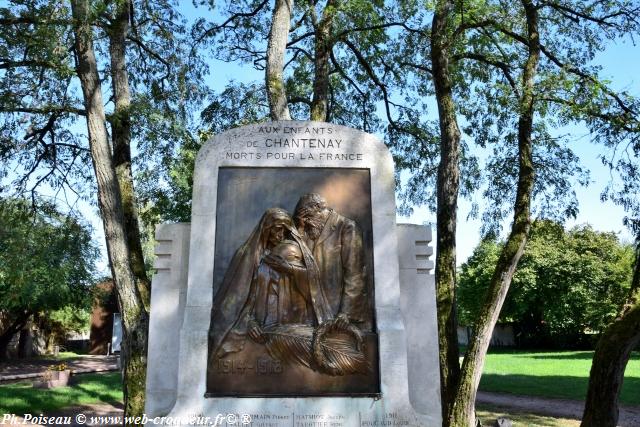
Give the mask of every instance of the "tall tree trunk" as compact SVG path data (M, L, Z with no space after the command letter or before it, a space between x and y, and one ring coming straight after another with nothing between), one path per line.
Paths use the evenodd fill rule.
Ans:
M288 108L286 90L283 77L284 69L286 48L290 26L291 13L292 13L294 0L276 0L275 3L268 42L266 67L265 74L267 95L269 103L270 113L271 120L291 120L290 112Z
M531 223L530 212L535 174L532 153L532 137L534 110L534 80L540 56L537 10L530 0L522 0L526 16L529 48L522 79L522 94L519 107L518 144L519 175L514 210L514 219L511 231L506 243L502 250L475 324L475 330L464 358L460 379L453 407L450 415L449 426L476 426L475 408L476 395L491 337L519 261L526 245Z
M431 43L431 55L434 85L439 114L440 134L440 159L437 178L437 248L435 274L437 305L442 413L445 426L454 398L460 372L457 336L457 325L455 301L456 271L456 239L457 201L459 189L459 168L460 132L457 121L449 67L449 34L453 25L454 2L449 0L441 0L437 2L432 24Z
M123 324L123 336L122 351L124 366L124 385L125 413L129 416L142 416L144 409L144 400L146 365L146 350L148 326L148 316L141 298L130 263L120 191L108 139L99 77L93 45L90 15L90 6L88 0L71 0L72 12L74 20L75 46L77 58L77 73L80 80L87 117L87 123L90 148L97 186L99 207L103 222L108 254L113 277L116 287Z
M8 348L9 344L16 333L22 329L27 323L32 313L28 311L23 311L17 315L15 319L0 335L0 360L8 359L9 355L8 352Z
M27 325L19 331L18 354L18 358L23 359L31 356L32 352L32 348L31 347L32 343L30 339L31 337L31 333L30 329Z
M112 25L108 30L112 80L115 105L113 117L111 122L113 145L113 159L121 195L125 230L130 253L130 262L145 309L149 311L150 295L150 282L146 273L139 228L138 213L133 182L131 164L131 113L130 109L131 103L125 52L125 42L129 24L129 16L130 4L129 0L115 1L115 15Z
M589 383L581 427L616 427L619 414L618 401L624 377L624 372L632 350L640 343L640 240L636 247L636 254L630 295L620 316L604 331L597 344L591 368Z
M311 110L311 120L320 121L328 121L328 112L330 58L333 42L331 35L333 26L333 20L339 6L340 0L328 0L323 12L321 20L315 27L315 69Z

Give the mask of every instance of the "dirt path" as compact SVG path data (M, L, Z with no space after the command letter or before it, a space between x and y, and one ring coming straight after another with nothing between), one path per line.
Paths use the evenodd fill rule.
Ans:
M6 361L0 363L0 382L14 381L19 380L39 377L46 371L49 366L63 363L76 373L82 373L112 371L118 369L117 356L99 356L83 355L75 358L66 360L46 359L39 359L35 358L29 359L13 359Z
M478 392L476 403L485 404L500 408L506 411L512 410L518 412L529 413L553 417L570 418L580 420L584 407L584 402L575 400L563 399L553 399L530 396L523 396L500 393ZM618 426L623 427L635 427L640 426L640 406L620 406L620 414L618 422Z

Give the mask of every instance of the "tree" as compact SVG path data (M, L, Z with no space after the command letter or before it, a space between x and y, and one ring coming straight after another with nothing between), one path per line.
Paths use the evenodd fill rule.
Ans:
M92 241L90 228L76 218L62 215L50 206L33 211L26 200L16 199L0 199L0 312L5 320L6 326L0 333L0 358L7 358L7 347L13 336L24 327L29 319L35 314L71 307L77 308L85 306L90 297L90 285L94 278L94 263L98 256L98 252Z
M616 426L619 414L618 401L624 374L631 350L640 343L640 180L638 175L640 171L640 122L638 118L640 103L626 94L613 99L613 107L605 104L605 108L588 110L586 116L587 123L597 135L599 142L612 149L613 154L603 157L603 161L618 177L621 182L611 181L602 195L602 199L610 199L624 208L627 213L624 222L635 236L635 256L629 293L616 318L602 334L596 347L590 373L589 384L581 426L585 427L606 426Z
M203 17L195 24L196 42L212 46L215 57L225 61L237 61L252 65L257 69L277 72L283 75L283 92L277 92L286 97L290 114L294 118L326 121L359 127L374 132L379 126L374 98L385 95L390 119L394 104L386 85L392 86L391 82L384 82L386 78L378 78L378 64L382 74L388 74L383 66L369 60L373 57L383 57L392 64L389 54L393 51L384 44L392 40L385 29L404 26L397 10L380 2L363 2L359 0L304 2L274 1L271 16L277 20L270 22L269 13L272 2L255 0L221 2L224 17L222 22L211 22ZM279 78L266 77L266 81L260 84L267 88L270 103ZM274 49L286 42L286 50ZM396 81L396 87L402 87L402 81ZM268 40L266 47L263 40Z
M62 344L70 332L85 333L89 332L91 321L91 301L88 297L82 307L66 306L58 310L42 312L34 316L34 321L43 338L47 352L53 352L55 343Z
M624 372L632 350L637 347L640 342L640 255L638 240L636 245L633 275L629 292L629 296L619 315L602 334L597 344L590 373L589 384L581 426L586 427L604 426L602 427L616 426L619 414L618 404L619 396L623 381Z
M288 107L283 75L287 42L290 26L290 22L293 5L293 0L276 0L271 21L271 26L268 38L268 42L265 73L265 82L272 120L289 120L291 119Z
M35 200L38 188L46 183L72 204L66 192L70 191L77 197L88 197L94 180L98 190L98 202L104 222L109 257L123 315L124 333L125 409L128 415L141 415L143 410L149 287L141 249L131 162L131 142L136 140L140 152L150 164L173 150L173 145L187 136L191 106L200 99L203 67L195 51L189 58L185 46L186 26L171 1L139 2L120 0L101 2L79 1L71 2L71 12L64 2L44 0L17 0L1 10L2 18L1 37L10 42L3 44L2 69L6 70L0 95L3 171L17 165L14 183L18 193L30 192ZM78 117L87 119L89 148L84 137L70 128L77 123ZM102 82L111 84L110 96L102 97ZM90 159L94 167L94 177L87 173ZM101 77L98 68L106 70ZM108 110L113 99L113 111ZM76 94L79 85L82 95Z
M113 16L106 28L109 39L109 47L111 67L111 77L114 102L114 112L111 120L113 147L113 159L122 202L124 226L127 244L129 248L129 260L141 301L145 305L146 311L149 311L150 297L150 281L147 277L139 229L138 213L135 198L131 160L131 97L126 59L126 40L128 32L132 5L129 0L120 0L113 4Z
M513 280L513 287L507 296L500 317L500 321L513 323L519 335L518 345L538 348L555 346L563 347L590 346L594 344L587 339L603 331L616 315L618 309L626 298L629 288L632 255L631 246L621 244L615 234L595 231L588 226L579 226L567 231L558 222L537 220L533 223L531 233ZM458 305L461 321L472 327L482 302L481 298L487 288L503 242L487 239L480 243L469 260L462 265L459 278Z
M451 425L475 425L475 399L492 333L519 261L522 255L529 234L531 209L535 173L533 161L533 143L532 139L534 115L534 82L540 57L540 39L538 25L538 10L530 0L523 0L522 5L526 19L526 30L527 52L522 71L520 88L517 105L519 113L517 130L518 162L518 181L513 211L513 221L507 241L500 254L476 322L476 330L470 342L463 361L460 378L449 421Z
M583 66L578 58L592 59L593 52L602 48L602 39L618 37L637 30L637 23L632 10L623 2L592 7L570 2L557 3L524 1L517 7L503 2L481 2L470 8L461 7L455 15L456 25L449 31L453 36L448 45L454 52L449 71L459 79L453 89L461 101L456 108L471 123L464 132L474 137L480 146L490 142L496 144L495 157L488 160L489 183L485 192L492 202L483 216L487 232L512 210L513 216L510 237L503 248L476 324L477 328L464 360L452 412L443 415L448 425L475 425L475 419L473 403L491 333L526 242L532 213L575 215L576 207L566 186L574 175L580 177L582 171L575 163L575 155L558 145L547 130L548 126L558 126L549 118L554 114L561 115L566 122L581 120L587 105L573 102L576 92L600 93L596 103L608 104L617 95L597 79L597 70ZM553 152L561 152L567 163L539 161L540 154L550 159ZM554 191L565 196L553 200L550 196ZM574 106L571 112L565 108L568 103ZM454 289L454 281L446 285ZM441 160L450 154L441 153ZM513 210L506 208L511 203Z
M98 191L98 200L106 237L109 261L117 291L123 323L123 337L122 350L124 361L124 383L125 413L134 416L144 413L144 398L146 371L146 356L148 329L148 314L138 287L130 259L130 249L127 241L121 192L109 143L101 89L93 43L93 31L91 23L90 6L88 0L72 0L72 13L74 20L75 47L78 64L77 71L81 84L86 113L90 149Z
M455 300L456 278L456 244L457 206L460 173L459 158L461 133L458 127L450 68L450 50L453 42L452 38L456 25L454 12L455 2L447 0L443 0L436 3L431 30L431 66L439 117L440 133L440 159L437 178L437 251L435 272L440 363L441 390L443 419L447 419L453 408L457 384L460 380L460 368L458 360L457 327Z

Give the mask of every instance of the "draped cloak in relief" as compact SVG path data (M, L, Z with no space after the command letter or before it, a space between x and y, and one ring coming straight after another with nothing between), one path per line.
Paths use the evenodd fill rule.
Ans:
M246 241L238 248L233 257L213 301L209 334L209 359L218 358L230 353L242 351L247 338L247 332L255 313L261 313L264 308L256 305L266 303L259 300L258 275L262 260L269 252L268 243L271 228L282 224L288 232L288 236L299 246L304 264L304 268L296 268L292 274L282 279L289 281L294 280L307 295L317 324L332 318L328 301L319 279L319 271L310 251L295 228L292 219L285 210L278 208L270 208L265 213Z

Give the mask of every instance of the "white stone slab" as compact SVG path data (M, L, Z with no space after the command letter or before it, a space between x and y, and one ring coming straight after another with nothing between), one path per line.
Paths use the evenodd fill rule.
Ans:
M176 401L178 378L177 371L179 351L179 337L186 297L190 224L161 224L156 229L156 244L154 252L156 256L154 267L156 271L152 279L150 324L149 331L145 411L149 414L165 414L170 411Z
M429 244L431 240L431 228L427 226L408 224L398 224L397 229L399 248L401 307L407 338L409 381L409 393L411 404L417 411L428 414L438 414L436 418L440 421L440 383L438 349L435 286L435 277L432 273L433 263L429 258L433 252Z

